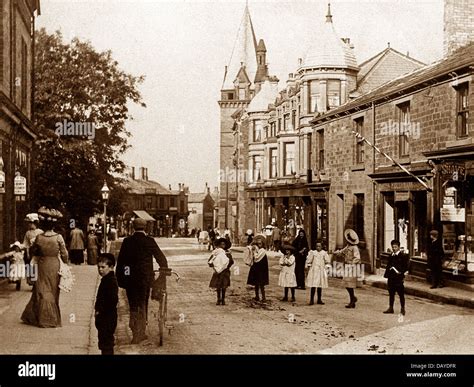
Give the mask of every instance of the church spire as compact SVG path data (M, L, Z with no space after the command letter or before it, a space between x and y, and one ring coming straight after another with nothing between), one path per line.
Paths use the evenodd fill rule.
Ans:
M331 5L329 2L328 4L328 9L326 17L326 22L328 23L332 23Z
M257 43L248 5L248 0L246 4L243 17L238 31L234 46L224 79L222 89L233 89L234 87L233 83L241 67L241 62L245 66L245 70L249 79L253 82L257 71Z

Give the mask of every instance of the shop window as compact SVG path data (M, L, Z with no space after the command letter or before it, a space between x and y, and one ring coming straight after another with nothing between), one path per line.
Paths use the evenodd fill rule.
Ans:
M410 151L409 137L410 133L410 102L405 102L397 105L398 113L399 135L399 156L402 157L408 156Z
M361 117L354 120L355 131L361 135L362 137L357 136L356 141L356 164L360 164L364 163L365 156L364 149L364 142L362 139L363 136L365 136L364 129L364 119L365 118Z
M145 199L145 209L150 210L152 208L153 204L153 200L152 196L146 196Z
M293 143L284 143L284 175L287 176L293 175L295 172L295 144Z
M469 88L469 84L470 83L466 82L456 87L457 101L457 124L456 122L457 130L457 137L465 137L469 135L468 126L468 117L469 111L468 102Z

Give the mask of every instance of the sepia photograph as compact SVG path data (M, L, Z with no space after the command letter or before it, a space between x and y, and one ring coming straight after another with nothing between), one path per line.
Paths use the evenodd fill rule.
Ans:
M474 0L0 0L0 359L7 359L18 382L59 382L61 355L74 355L78 362L97 359L117 368L126 366L122 359L160 359L170 355L188 355L191 361L207 355L274 355L318 361L363 362L367 373L371 362L404 362L393 377L411 384L432 382L459 385L462 377L474 384L474 373L461 365L473 364L474 344Z

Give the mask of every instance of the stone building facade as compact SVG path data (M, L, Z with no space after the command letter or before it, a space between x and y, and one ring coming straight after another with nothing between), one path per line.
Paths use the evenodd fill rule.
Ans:
M1 4L0 13L0 154L0 251L4 251L9 248L9 244L23 237L24 231L24 216L31 211L30 206L32 149L36 136L33 123L34 41L34 24L36 16L40 14L40 5L38 0L3 0Z

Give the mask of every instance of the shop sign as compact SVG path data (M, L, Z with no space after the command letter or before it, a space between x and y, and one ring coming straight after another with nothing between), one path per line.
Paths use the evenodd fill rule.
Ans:
M5 173L2 171L0 171L0 193L5 193Z
M408 201L410 197L410 192L408 191L395 191L394 199L396 203L397 202Z
M466 174L466 168L464 163L457 163L452 162L440 164L439 169L440 174L445 180L460 181L464 181Z
M457 208L450 207L446 208L442 208L440 209L440 213L441 221L452 222L465 222L465 209L463 208Z
M14 195L26 195L27 188L26 179L26 178L20 175L17 175L14 179Z

